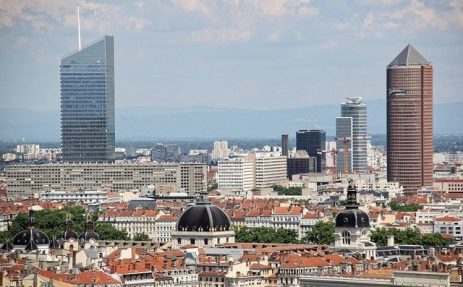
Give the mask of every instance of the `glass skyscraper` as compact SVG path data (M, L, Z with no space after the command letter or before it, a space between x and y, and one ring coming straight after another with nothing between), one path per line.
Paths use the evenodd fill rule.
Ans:
M317 158L317 172L323 172L326 166L326 157L324 152L326 144L326 135L325 131L321 130L299 130L296 134L296 150L305 150L309 156Z
M363 101L362 97L356 97L354 98L349 98L346 102L341 104L341 117L352 117L352 134L351 138L352 144L352 168L353 172L358 173L367 173L367 140L368 142L367 133L367 105Z
M61 141L63 160L67 162L106 162L114 160L115 135L115 100L114 77L114 36L106 36L73 53L62 58L60 68L61 90Z

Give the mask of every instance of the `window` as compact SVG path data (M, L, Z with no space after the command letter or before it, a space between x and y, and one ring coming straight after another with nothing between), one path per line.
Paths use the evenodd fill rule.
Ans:
M194 245L195 243L195 239L191 238L190 240L190 244Z
M350 245L351 239L351 235L349 231L348 230L344 230L342 233L342 240L343 244L348 245Z

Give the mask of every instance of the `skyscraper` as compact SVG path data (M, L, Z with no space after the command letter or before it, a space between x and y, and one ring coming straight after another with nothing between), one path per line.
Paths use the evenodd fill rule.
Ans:
M283 134L282 137L282 156L284 156L288 157L288 136L287 134Z
M326 135L325 131L321 130L299 130L296 134L296 150L305 150L309 156L317 158L317 172L322 172L325 168L325 153L321 151L325 150L326 142Z
M413 46L407 45L402 51L387 67L387 167L388 181L398 181L403 185L405 194L413 193L422 186L431 186L433 174L433 67Z
M336 159L336 173L351 173L353 169L352 151L353 125L353 121L352 117L336 117L336 145L338 152ZM346 137L348 140L344 145L343 141Z
M351 137L352 145L352 169L354 173L367 173L367 107L362 98L360 97L356 97L354 98L349 98L345 103L341 104L341 117L352 117L352 133Z
M115 135L115 101L114 78L114 37L107 36L61 59L60 73L61 83L61 142L64 162L102 162L113 161L114 157Z

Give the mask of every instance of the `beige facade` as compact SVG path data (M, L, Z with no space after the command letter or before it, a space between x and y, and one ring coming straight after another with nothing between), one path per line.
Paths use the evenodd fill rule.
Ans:
M194 193L206 190L207 168L206 164L192 163L142 163L138 164L124 163L103 163L99 164L93 163L79 163L75 164L55 164L33 165L11 165L5 168L7 192L8 196L15 198L22 197L39 197L44 192L54 190L92 190L108 188L115 192L139 189L144 186L153 184L157 187L171 186L189 193Z

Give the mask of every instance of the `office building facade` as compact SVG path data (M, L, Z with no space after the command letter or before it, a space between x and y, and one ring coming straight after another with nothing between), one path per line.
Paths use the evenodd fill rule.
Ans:
M218 189L228 189L236 191L242 191L247 192L254 188L254 164L253 160L246 158L232 158L218 161Z
M326 135L325 131L321 130L299 130L296 134L296 150L305 150L309 156L317 158L317 172L323 172L326 166L326 157L324 152L326 144Z
M282 137L282 144L281 142L282 148L282 156L284 156L288 157L288 149L289 151L288 142L288 136L287 134L283 134Z
M109 162L114 160L115 134L115 100L114 77L114 39L111 35L105 37L61 59L60 70L61 92L61 141L63 160L67 162Z
M336 165L336 171L339 175L339 173L348 174L352 173L353 167L352 147L353 127L353 121L352 117L336 117L336 144L337 148ZM343 139L347 139L346 143Z
M433 67L412 45L407 45L403 51L387 66L387 172L389 181L398 181L404 188L404 194L413 194L423 186L432 186L433 181Z
M352 117L352 135L351 139L352 143L352 169L354 173L366 173L368 168L367 163L367 143L368 139L367 134L367 105L363 101L362 97L357 97L353 98L349 98L345 103L341 104L341 117Z

